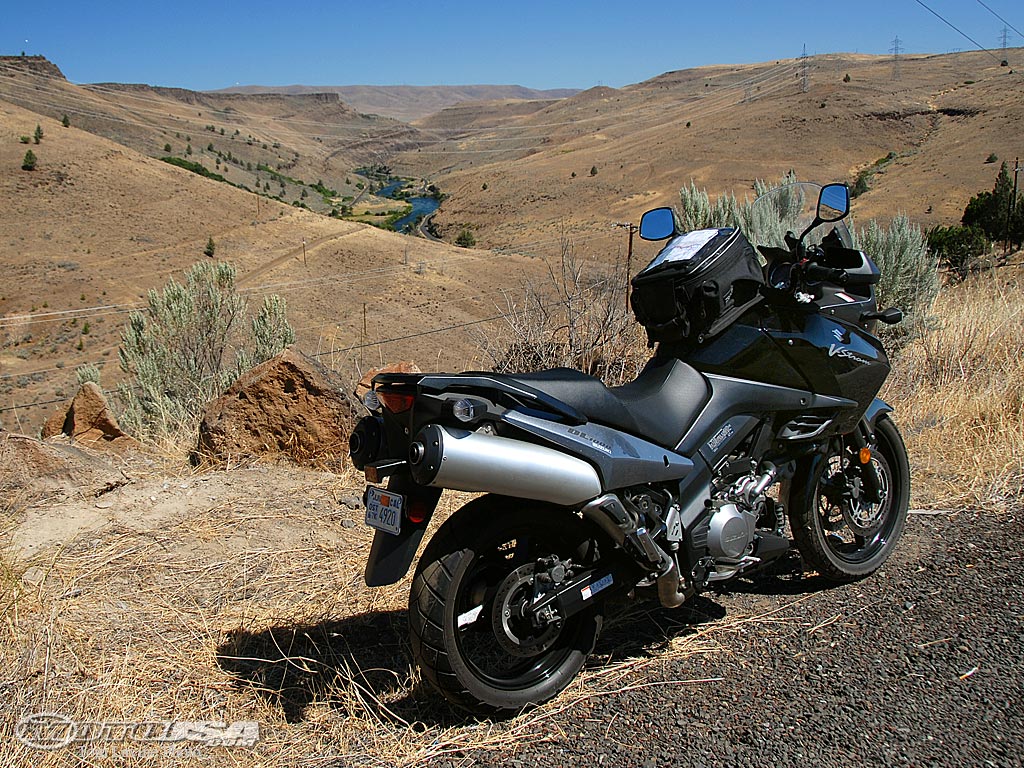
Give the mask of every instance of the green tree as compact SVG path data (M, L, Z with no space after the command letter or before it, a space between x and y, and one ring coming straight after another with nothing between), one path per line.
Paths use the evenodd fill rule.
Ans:
M65 113L62 118L62 126L66 128L70 126L70 121L69 116Z
M172 147L170 143L165 143L163 150L168 153L172 151Z
M468 228L464 228L455 240L455 244L461 247L470 248L474 247L476 244L476 240L474 235Z
M43 130L38 123L33 135L34 143L38 145L41 141L44 136Z
M36 168L37 160L36 156L31 150L27 150L26 152L21 166L23 170L30 171L34 170Z
M961 281L966 278L989 249L990 244L983 231L976 226L959 226L941 227L937 226L930 230L927 237L929 249L949 271L953 281Z
M961 222L965 227L977 227L992 241L1002 240L1005 235L1007 227L1007 216L1011 214L1010 203L1013 186L1005 160L1001 165L992 192L982 192L970 199L964 211Z
M249 320L246 300L236 292L234 268L227 263L199 262L188 271L183 284L171 279L162 291L150 290L145 311L132 314L121 336L119 363L128 378L119 393L125 411L121 423L138 437L148 439L172 437L195 431L204 405L222 393L239 374L269 358L294 341L294 334L287 322L285 300L269 296L254 318Z
M216 249L216 245L211 235L206 245L203 252L207 257L213 257Z
M592 177L597 175L598 171L598 170L595 164L590 170L590 174L588 174Z

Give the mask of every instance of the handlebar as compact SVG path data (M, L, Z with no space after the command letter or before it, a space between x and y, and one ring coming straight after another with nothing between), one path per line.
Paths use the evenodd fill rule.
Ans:
M829 282L841 285L845 285L849 277L848 273L842 269L824 267L812 262L807 264L803 268L803 273L806 278L813 281L822 281Z

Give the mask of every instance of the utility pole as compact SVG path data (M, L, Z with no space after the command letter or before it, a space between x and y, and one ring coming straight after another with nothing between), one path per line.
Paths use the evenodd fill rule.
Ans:
M801 58L801 89L803 93L807 93L809 90L809 58L806 49L806 44L804 44Z
M901 47L901 42L897 34L889 51L893 54L893 61L892 80L897 81L901 80L900 63L900 54L904 51Z
M633 250L634 234L638 231L638 226L628 222L622 222L612 225L617 228L626 228L628 231L628 241L626 265L626 284L625 299L626 311L629 312L629 289L631 274L631 262Z
M304 269L307 265L306 248L306 240L307 239L303 238L302 243L303 257Z
M1008 202L1006 221L1004 231L1004 252L1008 254L1011 246L1010 241L1010 224L1016 205L1016 199L1018 184L1018 174L1021 169L1019 157L1016 157L1014 167L1014 181L1011 195Z

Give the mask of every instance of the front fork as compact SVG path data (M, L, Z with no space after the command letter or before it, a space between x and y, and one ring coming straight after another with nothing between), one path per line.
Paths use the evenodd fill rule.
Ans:
M854 453L854 457L851 469L861 478L864 498L869 504L878 504L881 500L880 482L875 465L870 456L875 449L874 435L868 423L862 420L856 429L844 438L850 441Z

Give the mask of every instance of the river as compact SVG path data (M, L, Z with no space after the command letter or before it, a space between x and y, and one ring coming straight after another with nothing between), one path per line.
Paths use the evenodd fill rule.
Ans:
M434 212L439 206L439 201L433 197L416 196L408 198L400 198L405 202L411 203L412 209L408 214L397 220L394 224L395 231L404 232L416 223L418 219ZM379 197L392 198L396 191L406 186L409 182L401 180L391 180L374 195Z

